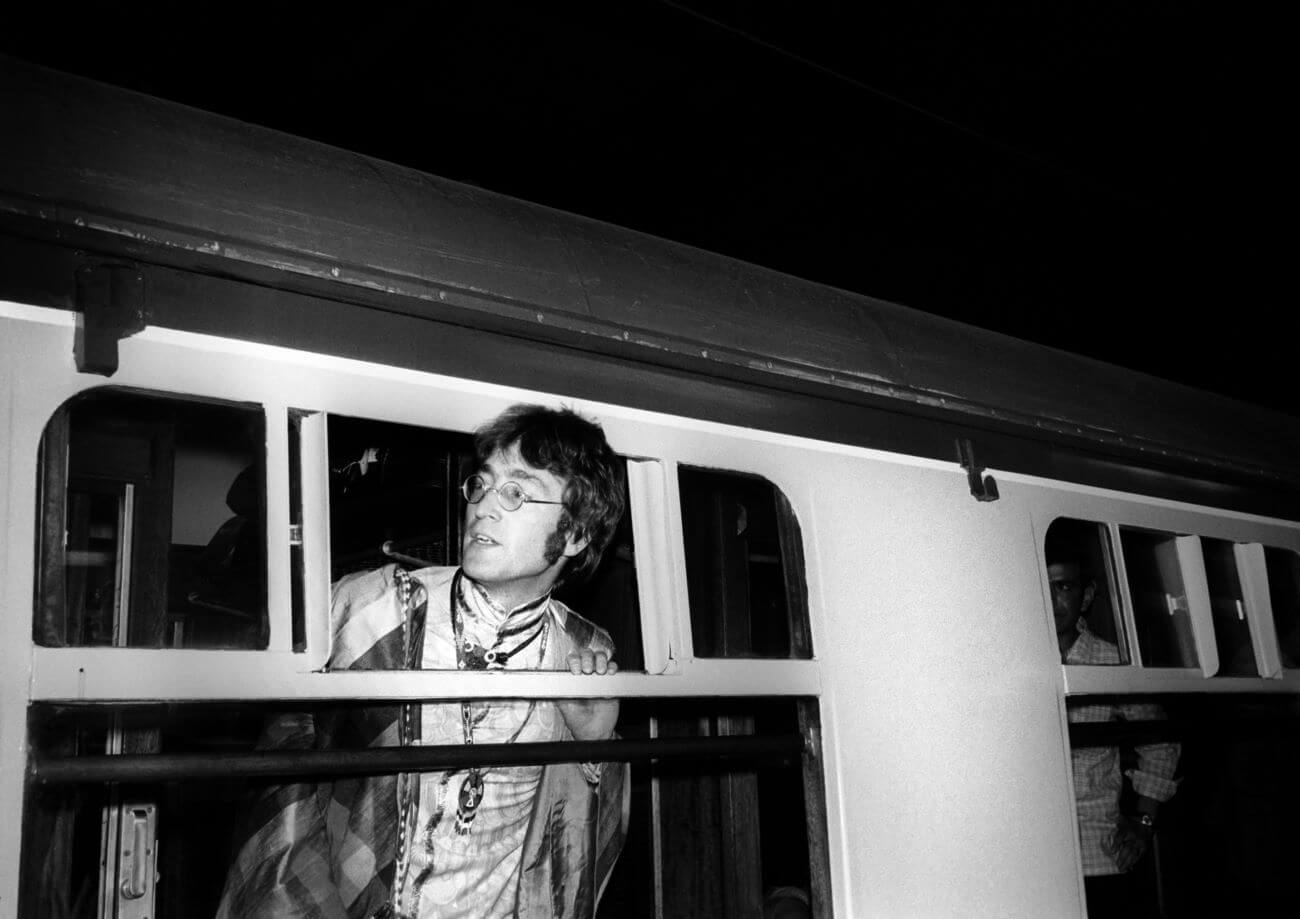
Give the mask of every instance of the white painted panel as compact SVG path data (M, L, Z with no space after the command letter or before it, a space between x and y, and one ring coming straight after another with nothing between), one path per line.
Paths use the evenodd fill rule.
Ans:
M1237 543L1233 547L1243 594L1243 600L1255 649L1258 671L1263 678L1278 679L1283 675L1281 656L1273 613L1268 581L1267 563L1264 546L1259 543Z
M1200 537L1193 536L1179 536L1176 541L1176 552L1186 596L1195 645L1202 675L1207 678L1212 677L1218 672L1220 662L1214 624L1208 580Z
M673 637L682 631L675 599L674 554L670 551L666 522L667 496L663 466L658 461L628 460L627 470L640 610L645 670L650 674L666 673L672 664Z
M1080 899L1071 796L1060 708L1060 665L1036 570L1034 543L1023 492L1004 487L1000 501L980 504L969 495L964 474L954 463L948 471L844 460L819 463L815 555L827 605L825 633L819 642L828 737L834 736L842 822L837 843L855 890L851 915L884 916L973 915L1056 916L1079 912Z

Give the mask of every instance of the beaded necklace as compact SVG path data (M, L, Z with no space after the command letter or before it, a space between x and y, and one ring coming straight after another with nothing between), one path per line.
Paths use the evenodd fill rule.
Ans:
M539 666L544 662L549 631L546 615L550 598L542 598L536 617L529 617L524 624L500 632L491 649L485 649L472 640L465 638L462 607L467 605L461 589L461 571L457 570L451 583L449 603L458 669L504 669L507 661L516 656L540 637ZM488 770L471 766L459 789L455 826L456 835L466 835L470 832L476 813L485 793L484 778ZM485 703L475 717L470 701L461 700L463 737L466 746L473 746L474 728L486 718L491 706ZM530 701L529 708L513 737L507 743L514 743L533 713L536 701ZM519 638L512 648L501 648L502 643L513 638Z

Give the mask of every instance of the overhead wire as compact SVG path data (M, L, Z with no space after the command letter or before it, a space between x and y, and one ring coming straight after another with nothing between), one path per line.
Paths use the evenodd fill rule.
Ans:
M901 97L743 29L694 9L676 0L656 0L660 4L762 48L883 100L1026 162L1048 172L1054 172L1078 182L1148 207L1155 207L1157 203L1130 190L1121 189L1095 176L1063 163L990 136L974 128Z

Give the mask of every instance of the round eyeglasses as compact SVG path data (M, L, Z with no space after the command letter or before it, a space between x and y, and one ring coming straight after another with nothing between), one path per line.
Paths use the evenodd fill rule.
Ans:
M470 476L463 482L461 490L467 502L471 504L480 503L489 491L496 492L500 506L507 511L515 511L527 503L561 505L563 501L551 501L533 498L526 494L518 483L511 481L504 482L497 486L489 486L481 475L476 474Z

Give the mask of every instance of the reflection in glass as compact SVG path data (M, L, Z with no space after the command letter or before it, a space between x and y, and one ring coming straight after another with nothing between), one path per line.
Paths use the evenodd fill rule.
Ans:
M1259 676L1233 544L1223 540L1202 538L1202 545L1210 596L1214 629L1219 658L1218 676Z
M1141 662L1146 666L1188 668L1198 666L1188 602L1177 553L1176 535L1124 527L1121 531L1121 541L1130 594L1132 599Z
M696 657L811 658L812 652L807 615L801 537L797 521L786 497L768 481L757 476L683 466L678 468L693 643Z
M264 648L267 642L265 516L264 504L265 426L261 409L100 389L72 398L49 421L41 443L41 531L38 597L33 630L36 643L48 646L114 646L144 648Z
M72 483L67 492L67 523L64 590L68 606L68 621L75 632L70 643L85 646L114 645L124 619L129 593L128 576L130 551L130 522L128 510L132 503L133 485L110 485L96 490L94 482Z

